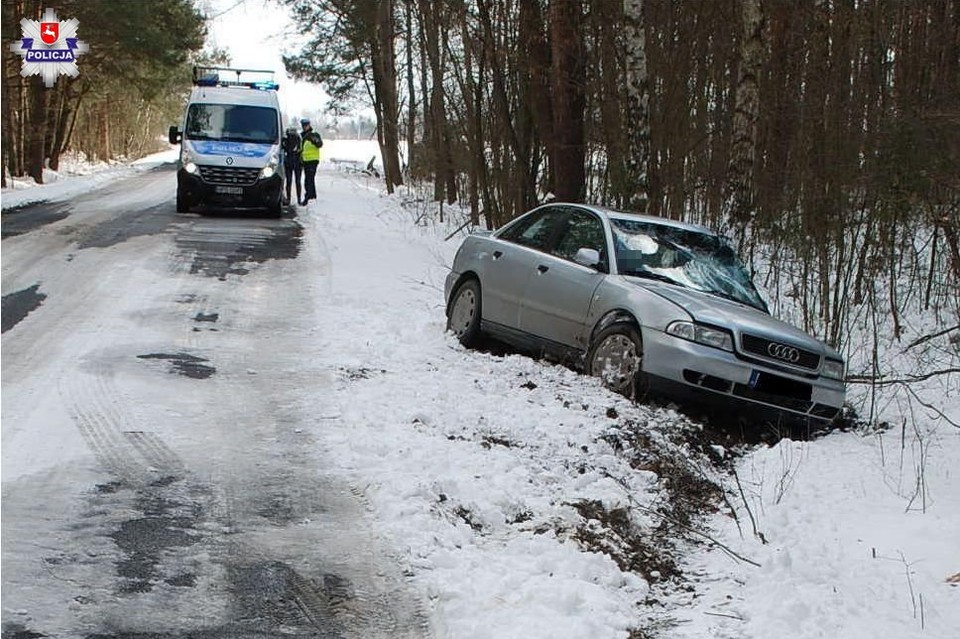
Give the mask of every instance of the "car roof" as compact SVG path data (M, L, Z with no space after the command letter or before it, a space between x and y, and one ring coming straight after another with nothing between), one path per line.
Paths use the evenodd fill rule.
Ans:
M719 237L718 233L705 227L657 216L620 211L601 206L576 203L562 203L558 202L545 205L545 207L560 206L574 206L586 209L609 219L637 221L657 224Z

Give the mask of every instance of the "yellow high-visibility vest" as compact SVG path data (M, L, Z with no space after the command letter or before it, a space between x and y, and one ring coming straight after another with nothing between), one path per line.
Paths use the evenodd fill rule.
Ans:
M318 146L313 143L308 136L303 139L302 148L302 159L304 162L319 161L320 157L320 151Z

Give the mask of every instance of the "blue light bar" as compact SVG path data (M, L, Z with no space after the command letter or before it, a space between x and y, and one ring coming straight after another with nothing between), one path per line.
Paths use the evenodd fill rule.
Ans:
M280 85L273 80L274 71L247 69L239 69L224 67L207 67L193 66L193 81L195 86L208 87L242 87L260 90L270 90L277 91ZM221 79L221 73L229 73L236 74L236 80ZM248 79L250 74L269 75L270 79ZM248 78L240 79L244 74L248 74Z

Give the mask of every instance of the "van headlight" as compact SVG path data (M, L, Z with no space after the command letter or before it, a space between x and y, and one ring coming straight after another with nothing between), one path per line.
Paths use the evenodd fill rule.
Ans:
M273 154L270 159L267 165L261 170L260 174L260 178L265 179L271 178L276 172L279 163L279 159L277 155Z
M688 321L674 321L667 327L666 332L671 335L683 339L723 350L733 352L733 347L732 335L725 330L706 326Z
M184 170L188 173L193 174L197 174L198 168L193 159L191 152L184 146L181 150L180 160Z
M842 361L830 359L825 359L821 367L821 376L841 381L844 379L845 367L844 362Z

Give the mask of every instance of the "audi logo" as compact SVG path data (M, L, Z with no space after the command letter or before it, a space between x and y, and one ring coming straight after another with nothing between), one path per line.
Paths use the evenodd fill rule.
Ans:
M767 346L767 351L770 356L790 363L795 363L799 361L800 357L800 352L797 348L782 344L772 342Z

